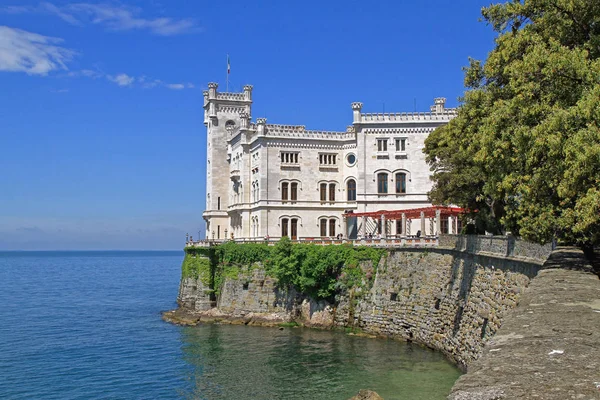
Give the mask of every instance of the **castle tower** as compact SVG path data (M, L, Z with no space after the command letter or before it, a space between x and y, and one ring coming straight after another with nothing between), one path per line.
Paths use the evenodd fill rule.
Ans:
M231 151L227 141L242 130L248 127L251 113L252 95L252 86L246 85L241 93L218 93L218 83L208 83L208 90L204 92L204 123L207 128L207 165L206 188L206 209L203 216L207 224L206 229L207 239L224 239L226 231L229 225L228 211L230 194L229 190L231 185L230 170Z

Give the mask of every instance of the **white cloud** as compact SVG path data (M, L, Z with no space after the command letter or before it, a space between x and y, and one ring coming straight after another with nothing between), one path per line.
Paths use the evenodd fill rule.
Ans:
M135 79L135 78L128 75L124 73L122 73L115 76L109 75L106 76L108 80L118 84L120 86L130 86L134 83Z
M161 87L176 90L191 89L195 88L195 85L191 83L166 83L159 79L152 79L144 75L137 77L124 73L113 75L107 74L97 69L95 70L84 69L82 70L69 72L66 76L69 77L83 77L95 79L103 78L122 87L140 87L146 89Z
M68 13L63 11L58 7L51 3L44 2L39 4L39 10L42 12L46 12L57 16L67 22L73 25L81 26L82 24L77 18L73 16Z
M183 84L178 83L176 84L166 84L166 87L170 89L176 90L180 90L185 89L185 85Z
M155 18L144 18L140 16L142 9L134 7L118 6L106 4L78 3L65 5L61 7L49 2L42 2L37 7L17 6L8 6L0 8L0 12L13 14L24 13L44 13L54 15L73 25L81 26L87 23L102 25L113 31L138 30L147 30L157 35L168 36L192 32L197 29L196 22L189 18L177 19L165 17Z
M0 71L19 72L24 72L31 75L46 75L50 72L58 70L68 70L66 65L76 53L71 50L58 45L64 41L59 38L50 37L18 29L5 26L0 26Z
M0 12L6 13L9 14L18 14L31 12L33 10L29 7L25 6L8 6L0 8Z

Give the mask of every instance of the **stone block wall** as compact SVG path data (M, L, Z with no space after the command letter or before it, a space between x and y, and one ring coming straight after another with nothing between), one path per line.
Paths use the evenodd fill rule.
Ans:
M275 279L266 275L264 270L256 268L252 270L249 274L241 275L237 279L227 278L223 284L217 306L221 311L236 316L243 315L250 312L255 313L274 313L289 312L294 308L297 294L293 291L287 292L277 288Z
M374 284L371 290L360 298L348 296L341 301L336 312L336 324L340 326L351 326L358 327L369 333L417 342L443 352L459 365L464 366L479 356L485 343L499 328L506 313L516 306L520 295L540 267L536 264L520 263L497 258L447 251L402 250L391 252L388 257L380 262Z
M211 309L214 305L210 298L210 294L212 291L209 287L204 284L200 278L182 278L180 284L177 302L180 308L195 311L205 311Z
M543 263L549 256L553 249L552 243L541 245L524 241L511 235L501 236L477 235L440 235L439 240L439 246L442 248L464 251L471 254L479 254L483 253L506 257L516 257L529 259L536 262Z
M448 245L438 248L404 248L392 250L380 261L372 287L357 288L340 297L337 304L315 301L300 293L279 290L275 279L266 275L263 269L256 267L237 277L225 279L216 304L210 302L210 291L197 279L189 278L182 280L179 297L180 307L197 312L215 312L243 322L259 320L274 324L293 320L305 325L329 328L336 326L358 327L368 333L417 342L442 352L459 365L465 366L479 357L484 345L500 327L507 312L516 307L521 294L543 264L530 257L521 259L500 254L509 248L504 246L510 239L489 240L487 236L475 241L477 252L464 249L464 237L453 237L456 249Z

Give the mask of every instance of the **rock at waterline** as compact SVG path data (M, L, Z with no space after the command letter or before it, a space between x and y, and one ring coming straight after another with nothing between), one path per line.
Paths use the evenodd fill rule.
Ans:
M375 392L370 390L362 389L361 389L357 395L349 399L350 400L385 400Z

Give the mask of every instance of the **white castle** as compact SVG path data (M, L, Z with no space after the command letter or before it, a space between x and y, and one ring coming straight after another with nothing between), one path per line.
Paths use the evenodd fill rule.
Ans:
M422 236L437 234L432 222L430 227L417 220L403 217L395 220L356 218L353 214L387 210L407 210L429 207L428 192L431 188L430 171L423 154L424 140L436 127L447 123L456 116L456 110L445 108L445 98L436 98L429 112L395 113L362 113L362 103L352 103L353 121L345 130L338 132L307 130L305 126L269 124L264 117L251 122L252 86L244 86L242 93L219 93L217 83L209 83L204 95L204 122L207 127L206 209L203 214L206 224L206 239L260 240L287 236L295 240L342 237L352 239L373 235L384 237L410 236L423 228Z

